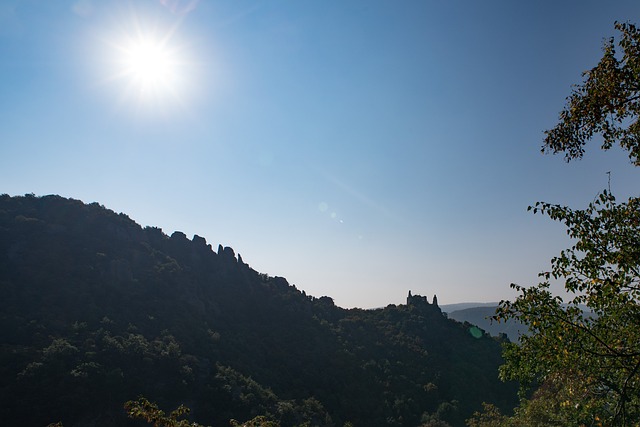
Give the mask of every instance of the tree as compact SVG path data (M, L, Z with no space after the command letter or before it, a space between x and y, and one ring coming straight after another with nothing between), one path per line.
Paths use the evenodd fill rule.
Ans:
M525 387L538 385L538 390L531 400L524 400L516 414L522 425L636 425L640 420L640 198L634 197L619 204L609 190L605 190L585 209L576 210L558 205L539 203L529 209L563 223L575 244L552 259L550 271L540 273L541 283L531 288L512 285L521 294L512 302L503 300L495 316L497 320L516 319L529 327L531 334L521 338L520 344L508 344L504 350L505 364L501 369L501 377L506 380L518 380ZM558 125L546 133L542 152L564 153L567 161L583 157L585 144L597 136L602 137L602 148L606 150L617 144L628 152L633 164L640 167L640 33L635 25L616 23L615 27L620 33L618 56L614 38L605 41L603 56L597 66L584 74L585 80L575 87L560 115ZM569 297L565 300L550 291L551 281L562 281ZM538 424L532 421L543 413L551 418Z
M494 427L507 426L509 421L508 417L502 414L498 408L491 404L483 403L483 412L474 412L472 419L467 420L467 425L470 427Z
M167 416L156 404L141 396L138 400L126 402L124 406L128 416L135 419L141 419L149 423L153 423L153 427L206 427L196 423L190 423L187 419L179 420L179 418L186 416L190 413L190 409L181 405ZM278 423L270 420L265 416L258 416L242 424L233 419L228 423L233 427L279 427ZM51 424L49 427L61 427L61 426Z
M258 416L244 423L241 423L235 420L230 420L230 425L233 427L281 427L277 422L269 420L266 416Z
M597 134L603 137L602 148L606 150L617 144L629 152L630 159L636 166L640 166L640 124L637 119L640 112L640 33L634 24L616 23L615 28L622 34L618 44L622 51L621 59L616 56L615 39L611 38L606 41L603 48L604 55L597 66L583 74L585 81L581 84L575 86L573 92L567 99L567 103L560 115L560 121L554 128L545 132L546 135L542 152L564 153L567 161L583 157L585 144Z
M127 413L130 418L141 419L153 424L154 427L205 427L196 423L191 423L187 420L180 420L178 419L189 414L190 410L186 406L181 405L167 416L164 411L160 410L157 404L149 401L143 397L139 397L138 400L126 402L124 406Z

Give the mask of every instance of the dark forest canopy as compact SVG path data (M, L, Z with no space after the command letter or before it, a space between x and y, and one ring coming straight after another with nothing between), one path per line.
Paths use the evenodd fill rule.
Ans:
M283 425L343 426L347 421L356 426L461 425L486 400L507 411L516 404L514 385L498 381L498 366L502 363L500 341L485 335L473 338L467 325L446 318L438 306L414 296L413 303L374 310L345 309L335 306L331 297L310 297L282 278L254 272L231 248L212 249L201 236L189 239L180 231L168 236L156 227L141 227L124 214L117 214L102 206L56 196L1 196L0 204L0 418L9 425L44 425L60 421L66 426L142 425L126 418L123 403L143 396L163 408L177 408L181 403L191 408L190 420L207 425L226 426L232 418L241 421L261 416Z

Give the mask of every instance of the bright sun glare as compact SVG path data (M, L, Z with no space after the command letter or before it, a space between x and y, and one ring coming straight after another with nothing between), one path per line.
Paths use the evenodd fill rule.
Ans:
M130 84L142 94L151 92L155 95L159 95L161 91L174 90L177 82L178 62L172 53L162 41L155 40L151 36L129 41L129 44L123 47L123 55L122 59L123 71L123 76L127 78Z
M165 109L173 105L180 104L184 105L186 94L186 83L190 78L189 68L185 60L185 48L176 44L175 36L176 27L161 30L156 26L144 26L139 18L135 18L129 29L125 29L118 35L111 37L108 43L112 47L111 65L108 80L120 86L120 105L132 105L146 109L153 108L160 108Z

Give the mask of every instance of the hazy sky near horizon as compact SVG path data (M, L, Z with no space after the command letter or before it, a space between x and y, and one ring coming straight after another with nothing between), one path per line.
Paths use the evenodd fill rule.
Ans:
M583 160L566 164L561 157L540 154L544 130L554 126L571 88L600 58L603 39L615 35L614 20L638 22L640 2L634 1L342 1L80 0L73 1L3 0L0 4L0 194L54 194L102 204L144 225L205 237L212 246L231 246L257 271L283 277L312 296L330 295L340 307L377 307L404 302L407 292L438 297L441 304L469 301L495 301L513 296L508 284L534 285L551 258L568 244L562 225L527 211L526 207L540 200L583 207L609 184L619 199L638 194L638 174L621 151L602 152L592 143Z

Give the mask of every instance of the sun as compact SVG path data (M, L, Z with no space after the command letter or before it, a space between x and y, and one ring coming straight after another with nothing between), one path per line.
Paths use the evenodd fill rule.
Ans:
M141 96L154 97L166 94L177 90L181 62L176 52L171 49L164 40L158 39L151 35L140 35L135 38L126 41L121 48L121 56L120 60L121 66L120 76L127 81L131 89Z
M147 23L136 17L131 24L106 37L109 54L104 71L109 90L119 95L118 107L133 106L140 111L164 110L185 104L189 85L193 80L192 75L193 68L187 59L187 48L178 42L176 26L163 27L159 25Z
M152 39L142 39L133 43L126 49L125 64L125 73L142 88L152 88L165 85L170 85L175 78L175 64L171 54L162 44Z

